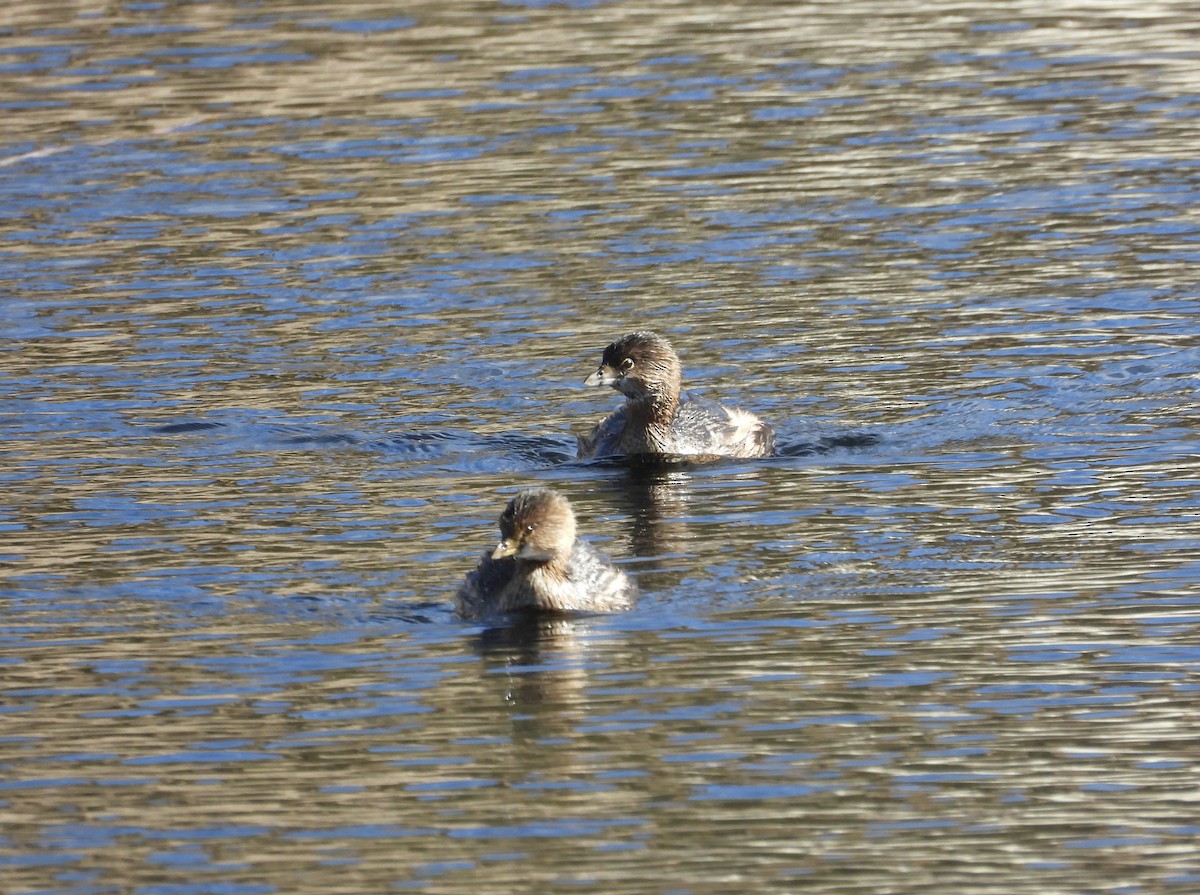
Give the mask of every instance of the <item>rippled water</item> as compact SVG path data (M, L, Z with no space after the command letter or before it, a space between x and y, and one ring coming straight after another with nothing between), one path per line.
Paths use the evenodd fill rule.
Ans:
M1200 886L1196 708L1200 690L1200 444L1197 431L1200 57L1189 4L635 3L237 3L10 4L0 25L0 326L2 680L0 890L10 893L500 892L1190 892ZM781 457L665 472L573 462L574 435L620 399L580 387L608 340L646 326L672 337L693 388L758 411L780 431ZM451 617L453 587L490 542L506 495L533 482L566 491L587 534L640 579L642 604L628 615L486 630Z

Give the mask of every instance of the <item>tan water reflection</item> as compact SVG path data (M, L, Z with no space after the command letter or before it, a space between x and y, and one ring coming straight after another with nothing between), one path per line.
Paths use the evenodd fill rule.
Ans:
M318 628L219 627L187 637L144 637L126 654L145 663L140 685L114 704L113 676L88 670L89 660L112 662L110 649L48 647L39 658L43 674L12 680L20 689L52 681L64 700L39 696L22 717L32 747L55 742L61 752L44 756L42 785L8 792L9 837L33 855L48 847L47 824L128 830L120 845L75 860L113 885L129 888L189 878L192 852L229 881L340 891L432 877L435 890L589 881L625 889L658 886L664 859L677 885L707 887L730 871L761 886L803 874L822 886L878 884L915 854L942 885L970 885L982 866L1015 885L1038 864L1034 877L1046 891L1071 891L1081 868L1057 865L1063 845L1116 836L1111 866L1136 877L1150 854L1187 866L1189 836L1165 836L1163 826L1184 820L1189 730L1170 707L1178 677L1133 664L1139 683L1105 682L1103 656L1083 654L999 689L995 671L1013 640L979 617L970 632L913 648L893 626L871 622L781 629L774 615L761 628L740 619L691 638L582 628L489 642L480 659L465 661L459 642L373 636L314 652L337 667L283 676L264 689L261 676ZM929 681L899 688L882 682L890 673L914 673L914 659ZM258 672L246 678L221 671L233 655ZM69 795L69 803L50 810L46 790Z

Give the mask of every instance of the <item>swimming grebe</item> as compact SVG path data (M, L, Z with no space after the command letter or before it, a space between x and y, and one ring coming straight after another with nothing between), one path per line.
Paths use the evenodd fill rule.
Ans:
M626 396L626 403L595 426L590 434L579 438L578 457L582 459L618 455L670 455L686 457L764 457L774 454L775 440L773 429L754 414L701 399L680 399L682 372L679 358L667 340L652 332L639 330L612 343L604 351L599 369L584 381L588 386L609 385Z
M550 612L613 612L631 608L636 597L636 587L626 574L613 566L607 556L576 536L576 519L568 500L560 494L544 487L521 491L509 501L498 521L502 540L492 552L485 553L476 569L469 573L455 596L458 615L470 619L523 611Z

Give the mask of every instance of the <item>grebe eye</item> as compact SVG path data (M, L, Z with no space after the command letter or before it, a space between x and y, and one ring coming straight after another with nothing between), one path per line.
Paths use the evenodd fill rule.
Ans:
M621 362L620 368L622 372L627 372L634 367L634 363L633 359L627 357Z
M525 527L525 534L532 534L535 529L535 524L527 524Z

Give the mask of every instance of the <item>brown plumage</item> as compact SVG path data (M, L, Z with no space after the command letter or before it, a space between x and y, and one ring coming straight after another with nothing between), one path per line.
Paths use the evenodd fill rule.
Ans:
M608 557L577 537L575 514L566 498L548 488L522 490L509 501L499 520L501 539L495 550L485 553L476 569L469 573L456 594L457 613L464 618L475 619L522 611L553 612L612 612L632 608L636 595L636 585L621 571L612 565Z
M774 454L775 440L773 429L752 413L705 400L681 399L682 371L679 358L667 340L652 332L639 330L612 343L604 351L599 369L584 381L589 386L609 385L626 396L626 403L595 426L589 435L579 437L578 455L581 459L618 455L659 455L689 457L762 457Z

